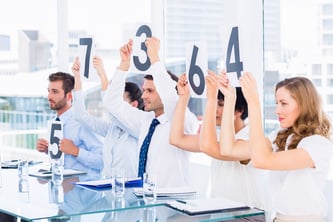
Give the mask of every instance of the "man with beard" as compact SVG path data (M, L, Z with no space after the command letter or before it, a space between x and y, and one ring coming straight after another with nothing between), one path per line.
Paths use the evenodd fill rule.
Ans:
M102 147L102 143L98 137L85 127L75 120L73 113L72 102L73 96L72 91L74 87L74 76L67 73L58 72L49 75L48 98L50 110L51 109L56 111L57 119L59 118L63 125L63 139L59 141L59 150L64 153L64 168L84 171L90 174L99 174L103 166ZM41 138L37 140L36 149L40 152L48 153L49 141L45 139Z

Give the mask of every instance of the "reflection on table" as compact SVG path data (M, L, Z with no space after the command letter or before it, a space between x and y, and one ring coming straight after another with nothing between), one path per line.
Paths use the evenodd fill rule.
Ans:
M17 169L2 169L2 186L0 189L0 211L22 219L28 221L45 221L44 219L48 219L47 221L106 221L134 221L138 222L149 221L210 221L221 221L221 219L228 219L259 216L264 216L264 212L260 210L254 209L243 211L220 213L195 216L188 216L178 211L165 206L166 199L157 201L156 203L147 205L143 200L134 195L131 188L127 188L123 198L117 198L113 196L111 189L100 191L93 190L75 185L75 182L93 180L99 179L97 175L82 175L74 177L65 178L61 187L54 186L50 180L42 180L35 177L28 177L28 192L18 192L20 186Z

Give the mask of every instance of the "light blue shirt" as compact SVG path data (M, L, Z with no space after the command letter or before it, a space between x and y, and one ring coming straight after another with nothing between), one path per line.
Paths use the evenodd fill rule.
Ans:
M102 141L93 133L86 127L81 124L75 120L74 115L74 111L72 107L59 117L63 125L63 138L65 138L73 141L74 144L80 149L77 157L70 155L64 155L64 168L66 168L85 171L89 174L93 174L100 173L103 167L102 146Z
M73 106L75 113L75 117L79 122L93 131L99 135L105 138L103 149L103 162L104 160L103 176L110 177L112 168L125 168L125 176L129 178L135 177L137 176L138 156L138 149L137 138L133 136L121 126L120 122L113 118L113 116L111 120L107 120L90 115L86 110L84 103L84 98L83 93L80 89L80 91L74 91L74 101Z

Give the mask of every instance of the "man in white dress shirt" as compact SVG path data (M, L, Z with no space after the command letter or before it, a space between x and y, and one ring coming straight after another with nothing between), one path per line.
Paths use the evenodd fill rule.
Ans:
M138 143L140 147L148 131L152 119L156 118L161 122L157 126L150 143L147 156L146 171L149 174L153 174L157 175L157 187L178 187L190 185L189 161L190 153L169 144L169 137L170 127L174 110L178 99L177 91L175 90L176 82L171 79L164 66L161 62L158 54L160 41L156 38L152 37L146 39L147 53L151 63L151 75L146 76L142 87L143 91L142 97L144 101L145 111L134 108L124 101L122 94L125 85L125 81L130 65L133 41L131 40L120 49L121 60L120 64L115 73L103 99L104 104L108 111L115 117L131 132L139 138ZM188 133L196 133L198 129L198 122L194 114L187 110L186 117L185 131Z

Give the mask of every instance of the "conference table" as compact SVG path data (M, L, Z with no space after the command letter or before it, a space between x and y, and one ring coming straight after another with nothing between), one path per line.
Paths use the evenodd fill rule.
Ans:
M10 215L23 221L81 221L92 221L96 222L101 221L110 221L161 222L166 221L170 222L183 221L233 221L240 218L255 218L260 217L264 218L264 211L254 208L224 212L210 213L190 216L178 210L171 208L166 204L168 200L167 198L159 199L153 203L146 204L141 197L136 196L133 192L133 188L126 188L124 197L120 198L114 196L111 189L94 190L75 185L76 181L87 181L96 179L96 176L84 175L74 176L65 178L61 188L54 186L51 180L38 178L30 176L23 182L28 183L28 192L18 192L23 180L19 179L17 169L0 169L2 180L0 191L0 213ZM28 170L36 170L37 165Z

